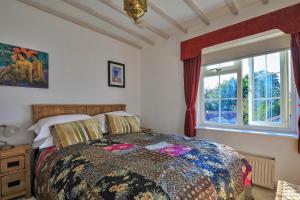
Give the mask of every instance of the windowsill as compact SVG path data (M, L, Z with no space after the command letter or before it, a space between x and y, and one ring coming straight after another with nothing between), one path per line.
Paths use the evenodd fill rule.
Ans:
M245 134L252 134L268 136L283 137L289 138L298 139L298 134L296 133L292 133L278 132L264 131L260 131L250 130L242 129L224 128L215 127L201 126L197 126L196 129L207 130L211 130L223 132L231 132Z

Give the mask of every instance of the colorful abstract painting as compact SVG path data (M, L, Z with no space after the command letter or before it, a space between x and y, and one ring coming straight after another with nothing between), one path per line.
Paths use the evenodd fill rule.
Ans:
M0 86L14 86L23 87L44 88L48 88L48 53L38 51L6 44L0 43Z

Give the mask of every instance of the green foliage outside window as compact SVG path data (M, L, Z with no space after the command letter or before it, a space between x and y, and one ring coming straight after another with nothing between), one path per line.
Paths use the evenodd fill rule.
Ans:
M256 94L256 106L254 105L252 110L253 116L253 121L265 121L276 122L280 121L280 99L271 99L274 98L280 97L280 83L278 74L274 73L263 72L267 74L265 74L263 80L267 83L263 86L258 85L263 88L263 94ZM229 112L236 112L236 100L222 100L223 104L219 105L219 99L233 98L237 98L237 81L234 77L229 80L225 81L221 84L214 88L205 89L205 93L204 97L206 101L205 106L205 112L219 112L219 106L221 106L221 111ZM248 126L249 122L249 92L248 88L249 78L248 74L243 77L242 84L243 124ZM255 77L262 72L261 71L254 74ZM254 88L254 93L259 92ZM272 98L266 101L264 98Z

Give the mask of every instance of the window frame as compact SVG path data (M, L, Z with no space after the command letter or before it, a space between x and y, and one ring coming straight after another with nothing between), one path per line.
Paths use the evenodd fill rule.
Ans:
M279 124L277 125L266 120L264 122L260 121L253 121L253 115L252 117L253 112L249 112L249 126L267 126L279 128L285 128L284 126L288 127L288 118L290 111L288 104L289 100L289 92L287 89L289 86L289 81L283 81L285 80L289 80L288 73L288 52L286 51L279 51L280 55L280 104L285 106L280 106L280 117L283 121ZM253 80L253 63L254 57L251 57L249 61L249 74L251 73L252 78L248 80L248 91L252 91L254 87ZM249 92L249 110L252 110L253 106L253 92ZM271 54L269 53L265 54L262 55L264 55ZM265 97L265 99L270 99L267 97Z
M219 71L218 72L205 69L208 66L213 64L206 65L201 67L201 71L197 97L196 108L197 128L207 127L210 128L223 128L252 131L273 131L276 127L276 132L285 133L297 133L296 122L296 109L290 109L295 108L297 100L297 95L295 95L295 84L288 85L293 82L292 69L288 67L291 62L287 53L289 49L281 49L277 50L266 52L255 55L250 55L246 57L242 58L238 58L234 60L236 64L232 67L226 67ZM273 125L269 126L263 123L262 125L256 123L250 124L250 117L252 118L249 111L249 124L244 126L243 121L243 110L242 83L243 79L242 68L242 59L247 58L252 58L256 56L265 55L285 51L284 53L286 57L284 60L286 62L280 66L280 82L284 84L284 86L281 85L281 97L283 94L286 96L283 101L285 106L280 106L280 116L285 115L284 119L283 119L285 123L289 122L288 127L276 126ZM233 73L237 73L237 124L229 124L209 122L205 121L204 102L204 78L214 76L226 74L230 74ZM248 102L252 104L252 101L250 97L251 92L249 92L248 98ZM252 84L252 78L249 78L248 87ZM220 62L216 64L219 64L233 61L230 61ZM291 89L291 93L289 96L289 86ZM249 74L251 73L250 68L253 68L249 66ZM247 89L250 91L251 87ZM288 79L284 79L286 76ZM288 81L283 81L285 80L290 80ZM249 107L249 109L253 107Z
M225 125L229 127L231 126L235 126L241 123L241 118L240 116L242 115L241 108L240 108L242 104L241 103L242 99L241 97L242 91L239 89L240 81L239 77L241 76L241 68L237 67L240 66L237 64L241 61L235 61L235 63L233 66L227 67L223 69L220 71L214 72L206 70L202 70L202 73L200 73L206 76L202 76L201 81L201 91L205 91L204 90L204 78L207 77L219 76L224 75L236 73L237 75L237 122L236 124L220 123L208 122L204 120L205 118L204 106L205 104L203 103L201 107L200 102L197 99L197 102L201 108L201 117L199 118L201 122L201 124L208 126L217 125ZM202 102L205 102L204 93L205 92L202 92L201 95L201 102ZM220 113L220 109L219 107L219 111ZM221 99L221 97L218 98Z

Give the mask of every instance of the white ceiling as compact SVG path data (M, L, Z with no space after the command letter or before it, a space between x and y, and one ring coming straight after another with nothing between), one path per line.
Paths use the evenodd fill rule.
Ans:
M122 41L123 38L133 43L138 47L141 47L148 44L154 45L158 38L166 39L166 37L183 31L176 25L160 15L155 10L148 6L148 11L142 19L145 23L141 24L145 27L141 28L137 26L125 15L113 9L109 6L101 1L106 1L111 2L123 10L123 0L19 0L41 10L57 16L57 12L61 13L66 17L71 17L75 20L79 20L81 24L83 23L88 27L94 26L103 32L108 36L112 34L114 38ZM273 3L273 0L269 0L267 4L263 4L263 0L191 0L202 12L206 16L210 22L211 27L217 20L225 15L234 15L230 10L230 6L227 6L226 2L234 3L240 13L238 15L244 14L240 12L244 8L257 4L263 7ZM148 0L155 4L175 21L188 31L194 26L207 26L186 3L188 0ZM105 17L106 21L92 15L90 11ZM287 2L295 2L295 0L280 0ZM71 4L73 3L79 5L79 8ZM89 10L85 12L82 6ZM118 26L114 26L116 22Z

